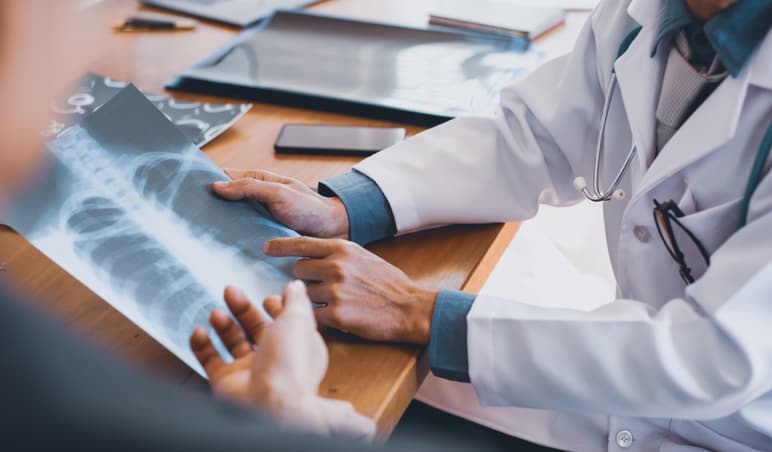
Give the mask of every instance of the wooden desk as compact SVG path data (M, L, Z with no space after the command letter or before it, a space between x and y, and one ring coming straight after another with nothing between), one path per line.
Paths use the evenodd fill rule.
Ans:
M178 384L197 389L206 388L206 382L154 340L10 230L3 228L0 232L0 263L6 276L76 331L115 356ZM371 344L334 332L326 332L330 353L330 368L321 388L322 395L351 401L357 410L377 420L381 438L387 437L411 400L428 369L419 364L422 351L420 347ZM194 32L162 33L112 33L109 25L137 8L132 1L106 0L92 11L95 26L103 26L110 51L96 59L88 69L121 80L129 81L149 92L163 93L163 83L233 38L236 30L204 23ZM515 233L516 224L505 225L455 226L386 241L371 247L372 251L398 266L414 279L429 287L461 288L473 292L479 290L487 275ZM272 145L281 125L287 122L303 122L385 126L395 124L349 116L257 103L251 111L230 130L206 147L205 151L219 166L263 168L298 178L312 186L320 179L348 171L359 159L342 157L280 156L274 154ZM331 0L314 6L317 10L419 25L425 23L432 0ZM582 17L571 15L567 25L550 33L539 45L554 52L564 50L575 34ZM189 100L223 100L174 92L173 97ZM417 133L421 128L408 126L409 135Z

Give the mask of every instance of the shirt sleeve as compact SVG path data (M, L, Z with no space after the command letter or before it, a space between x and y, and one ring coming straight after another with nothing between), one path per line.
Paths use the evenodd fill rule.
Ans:
M545 63L525 77L502 89L498 105L490 115L461 116L416 135L357 164L355 168L375 181L386 196L392 209L399 234L450 224L470 224L525 220L535 215L540 204L569 205L585 199L572 183L578 175L590 180L593 170L593 152L586 152L597 144L602 105L598 100L604 98L615 53L605 48L601 55L596 52L593 24L604 30L603 41L619 43L626 32L638 25L626 13L628 2L610 1L597 8L577 39L574 52ZM604 26L613 21L614 27Z
M772 222L772 177L767 176L752 199L750 222L736 232L711 255L711 263L704 274L685 288L683 294L657 307L635 298L622 298L589 312L572 309L546 308L488 296L478 296L467 317L467 327L470 379L482 404L486 406L515 406L546 410L569 411L641 418L666 418L690 420L715 420L730 416L748 420L746 425L758 425L764 398L772 389L772 341L768 340L772 314L770 295L772 291L772 242L769 238Z
M337 196L344 204L349 217L349 234L352 241L363 245L394 236L396 232L395 219L388 201L377 184L365 175L355 170L326 180L319 183L318 192L324 196Z
M437 298L432 319L429 348L429 361L432 372L437 377L460 382L470 382L468 360L467 335L467 316L471 309L475 299L474 295L464 292L449 290L441 290Z

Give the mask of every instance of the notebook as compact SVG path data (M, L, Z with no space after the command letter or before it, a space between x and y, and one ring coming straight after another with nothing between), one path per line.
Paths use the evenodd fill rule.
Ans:
M515 4L488 0L472 2L465 0L442 0L437 8L430 15L430 24L460 28L479 32L518 35L534 38L563 22L565 13L561 9L528 7Z
M247 27L270 15L275 9L303 8L319 0L140 0L143 4L183 13L197 17L240 27Z

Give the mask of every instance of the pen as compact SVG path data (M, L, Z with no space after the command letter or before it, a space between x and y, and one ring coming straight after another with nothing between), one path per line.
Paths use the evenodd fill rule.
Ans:
M135 31L146 30L150 31L171 30L193 30L196 26L196 22L192 20L150 16L136 15L113 24L113 29L117 31Z

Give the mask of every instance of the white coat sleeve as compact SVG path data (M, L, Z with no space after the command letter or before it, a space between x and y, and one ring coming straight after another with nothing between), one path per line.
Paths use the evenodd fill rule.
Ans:
M693 419L716 419L733 413L751 401L772 391L772 342L770 334L772 317L772 176L767 176L758 189L751 204L753 220L727 240L711 257L711 265L702 277L686 288L684 298L671 300L657 311L639 301L622 299L589 313L563 309L546 309L484 296L477 297L467 319L470 378L483 404L601 413L622 416Z
M582 197L571 184L576 174L588 174L592 162L603 98L603 89L609 77L614 55L602 55L600 63L596 57L596 35L592 24L612 20L628 20L632 29L635 25L626 13L627 2L603 2L585 25L572 52L545 64L523 80L503 89L495 116L487 117L464 117L453 120L418 135L361 162L355 168L375 181L390 203L399 233L450 223L483 223L526 219L535 215L539 202L559 205L572 204ZM622 37L597 37L619 43Z

